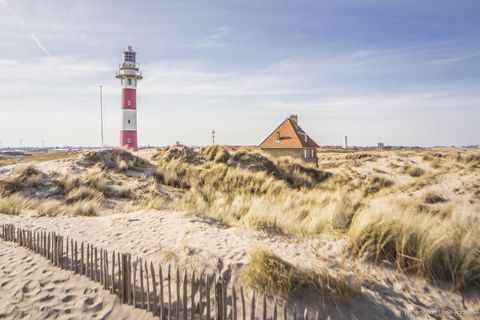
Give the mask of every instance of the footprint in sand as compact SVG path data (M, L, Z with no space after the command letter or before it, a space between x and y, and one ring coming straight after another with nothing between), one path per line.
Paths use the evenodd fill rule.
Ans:
M66 295L62 300L62 302L67 303L71 301L71 300L75 298L75 296L73 295Z
M41 302L44 302L52 300L55 297L52 295L47 295L43 297L42 297L37 301Z

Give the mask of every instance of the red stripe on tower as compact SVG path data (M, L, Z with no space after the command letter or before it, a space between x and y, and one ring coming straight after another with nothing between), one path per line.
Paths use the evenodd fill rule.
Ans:
M120 134L120 147L126 147L134 151L136 151L138 147L137 138L137 128L136 105L136 89L138 80L144 79L139 69L139 66L136 62L136 53L130 45L123 53L123 62L120 63L119 70L116 75L116 78L121 80L122 94L121 98L122 124Z

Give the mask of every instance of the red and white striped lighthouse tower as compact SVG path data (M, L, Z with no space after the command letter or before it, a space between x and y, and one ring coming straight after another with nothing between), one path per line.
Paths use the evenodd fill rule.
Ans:
M138 147L137 142L137 128L136 105L136 93L137 81L144 78L139 70L139 66L136 62L136 53L129 45L123 53L123 61L119 65L119 69L116 75L116 78L121 80L122 93L121 98L122 120L122 124L120 134L120 147L126 147L134 151L136 151Z

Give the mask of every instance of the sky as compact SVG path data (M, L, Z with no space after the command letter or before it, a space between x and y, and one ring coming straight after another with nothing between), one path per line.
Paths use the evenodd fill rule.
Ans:
M164 1L82 0L0 0L0 146L96 146L101 145L99 84L103 86L105 144L114 146L118 144L120 125L120 83L114 76L126 45L133 46L144 77L137 90L138 145L169 145L178 142L188 145L206 145L211 143L211 131L216 130L216 143L231 145L257 145L290 114L298 114L300 126L320 145L341 145L346 135L350 145L364 146L377 144L423 146L480 144L480 0L318 0Z

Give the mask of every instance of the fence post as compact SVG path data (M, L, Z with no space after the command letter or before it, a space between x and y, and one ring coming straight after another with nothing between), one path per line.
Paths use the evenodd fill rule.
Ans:
M122 256L122 277L124 288L123 287L124 295L124 302L128 304L129 302L130 304L129 291L130 293L129 286L128 267L128 258L127 254L123 253Z
M240 288L241 301L242 307L242 320L246 320L246 312L245 299L243 287L242 285Z
M219 320L218 303L218 296L217 281L215 273L212 278L213 296L213 302L212 300L214 314L213 315L213 319L215 320Z
M251 305L250 316L250 320L255 320L255 291L253 291L251 298Z
M198 283L199 283L198 287L199 295L199 310L200 320L202 320L203 310L204 310L203 303L203 289L202 291L204 284L203 278L204 280L204 276L203 272L201 272Z
M110 280L109 276L108 259L108 252L106 249L104 252L104 289L107 290L109 289L109 280Z
M136 286L136 278L137 274L138 258L137 258L135 262L133 264L133 305L135 309L137 307L137 303Z
M127 295L128 300L128 304L131 304L132 302L132 285L131 268L131 264L132 266L131 259L131 254L127 254L127 258L126 256L127 262L127 270L128 288L128 297Z
M66 243L66 254L65 269L68 269L69 263L69 240L67 236Z
M73 261L74 257L73 250L73 239L70 239L70 247L71 252L69 253L71 253L70 257L71 255L70 264L70 270L74 271L73 270Z
M191 283L191 319L194 320L195 318L195 292L196 294L195 285L195 271L192 272Z
M65 237L61 236L60 241L60 258L59 262L62 269L64 265L64 250L63 252L64 244L63 246L64 242L64 238Z
M78 273L78 249L77 242L75 239L75 273Z
M121 257L119 252L117 253L118 267L118 277L119 291L119 295L121 298L121 302L123 305L124 301L124 290L123 292L124 287L122 279L121 265L122 263Z
M273 320L277 320L277 300L275 296L274 300L273 304L274 302L273 316Z
M160 286L159 291L160 289L159 296L160 300L159 305L160 311L159 309L160 320L164 320L164 306L163 308L164 301L164 295L163 280L163 276L161 264L159 264L159 282Z
M113 251L112 254L112 267L111 284L111 291L114 295L115 293L115 251Z
M293 309L293 320L296 320L296 304L294 304Z
M237 320L237 309L236 292L235 285L232 284L232 316L233 320Z
M150 264L151 276L152 280L153 294L152 305L151 309L154 315L158 314L157 313L157 305L158 307L157 298L157 292L156 285L155 272L154 267L152 261ZM193 317L192 320L194 320Z
M304 310L304 320L308 320L308 310L306 307Z
M90 261L91 251L91 245L89 244L87 244L86 253L86 276L91 279L91 265Z
M146 291L147 299L147 311L151 312L150 311L150 283L148 275L148 266L147 261L146 259L144 263L145 265L145 278L147 286L147 293Z
M84 265L84 244L85 243L81 242L80 249L81 253L80 270L80 274L85 274Z
M141 301L141 308L144 309L145 309L145 294L144 289L143 272L143 266L141 258L140 261L140 277Z
M50 260L51 258L50 246L51 236L50 232L48 232L48 237L47 252L47 259Z
M98 276L98 249L96 246L94 252L95 250L94 265L94 281L97 282L99 281Z
M176 272L176 301L175 320L179 320L180 301L180 275L178 266L177 265Z
M99 281L102 286L104 286L104 280L103 275L104 277L103 270L103 263L104 265L103 256L103 250L101 247L100 252L100 261L99 277Z
M267 320L267 303L265 294L263 294L263 301L262 308L263 306L262 314L262 318L263 320Z
M228 315L227 308L228 308L227 299L228 291L227 293L228 284L226 280L222 277L222 294L223 312L223 319L226 320L227 320L227 313Z
M220 276L216 277L216 275L215 274L214 289L214 300L215 320L221 320L223 316L222 298L221 285L221 281Z
M206 278L206 315L206 320L211 320L210 305L210 288L209 277L207 273Z
M168 268L168 320L171 320L172 309L171 296L171 266L169 263Z
M187 320L187 313L188 309L187 304L187 272L185 268L184 272L183 283L183 301L182 305L183 309L183 320Z

